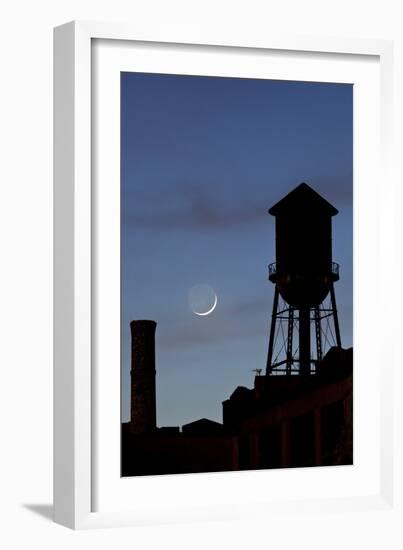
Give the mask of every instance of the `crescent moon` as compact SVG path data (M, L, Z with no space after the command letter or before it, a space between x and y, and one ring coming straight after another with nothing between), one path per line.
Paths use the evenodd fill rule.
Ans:
M212 306L208 311L204 312L200 312L194 311L195 314L199 316L206 316L213 312L216 306L218 301L216 293L215 295L214 302Z

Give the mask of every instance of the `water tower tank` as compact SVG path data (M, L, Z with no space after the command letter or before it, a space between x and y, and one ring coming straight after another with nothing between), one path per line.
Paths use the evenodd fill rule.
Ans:
M333 282L339 279L338 265L332 262L332 227L331 218L339 211L305 183L302 183L281 200L268 210L275 218L276 244L276 263L269 265L269 279L276 284L280 294L287 303L297 308L315 307L322 303L328 293Z

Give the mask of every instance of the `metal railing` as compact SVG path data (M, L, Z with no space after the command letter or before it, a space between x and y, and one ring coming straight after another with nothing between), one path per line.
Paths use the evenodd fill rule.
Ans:
M277 274L278 273L277 269L277 265L276 262L272 262L274 263L269 264L268 268L269 272L269 277ZM334 262L332 262L331 267L331 272L332 274L337 276L338 277L340 273L340 267L338 263Z
M340 271L340 267L338 263L334 262L332 262L331 271L332 269L332 274L339 276Z
M273 275L277 274L276 262L272 262L274 263L269 264L268 268L269 270L269 277Z

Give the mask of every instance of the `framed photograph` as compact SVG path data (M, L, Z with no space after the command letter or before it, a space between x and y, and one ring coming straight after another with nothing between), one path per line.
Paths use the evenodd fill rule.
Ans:
M393 309L386 290L396 284L393 266L395 239L391 218L395 207L392 171L393 69L392 44L386 41L287 36L229 37L146 36L129 26L79 22L55 28L55 521L73 528L174 522L306 513L315 515L342 510L398 512L394 509L393 376L396 358L385 319Z

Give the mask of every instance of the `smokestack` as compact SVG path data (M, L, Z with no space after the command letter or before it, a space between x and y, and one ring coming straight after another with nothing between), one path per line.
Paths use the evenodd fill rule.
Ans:
M156 429L156 418L155 363L155 340L156 322L151 320L135 320L130 323L132 340L131 386L131 432L138 434L151 432Z

